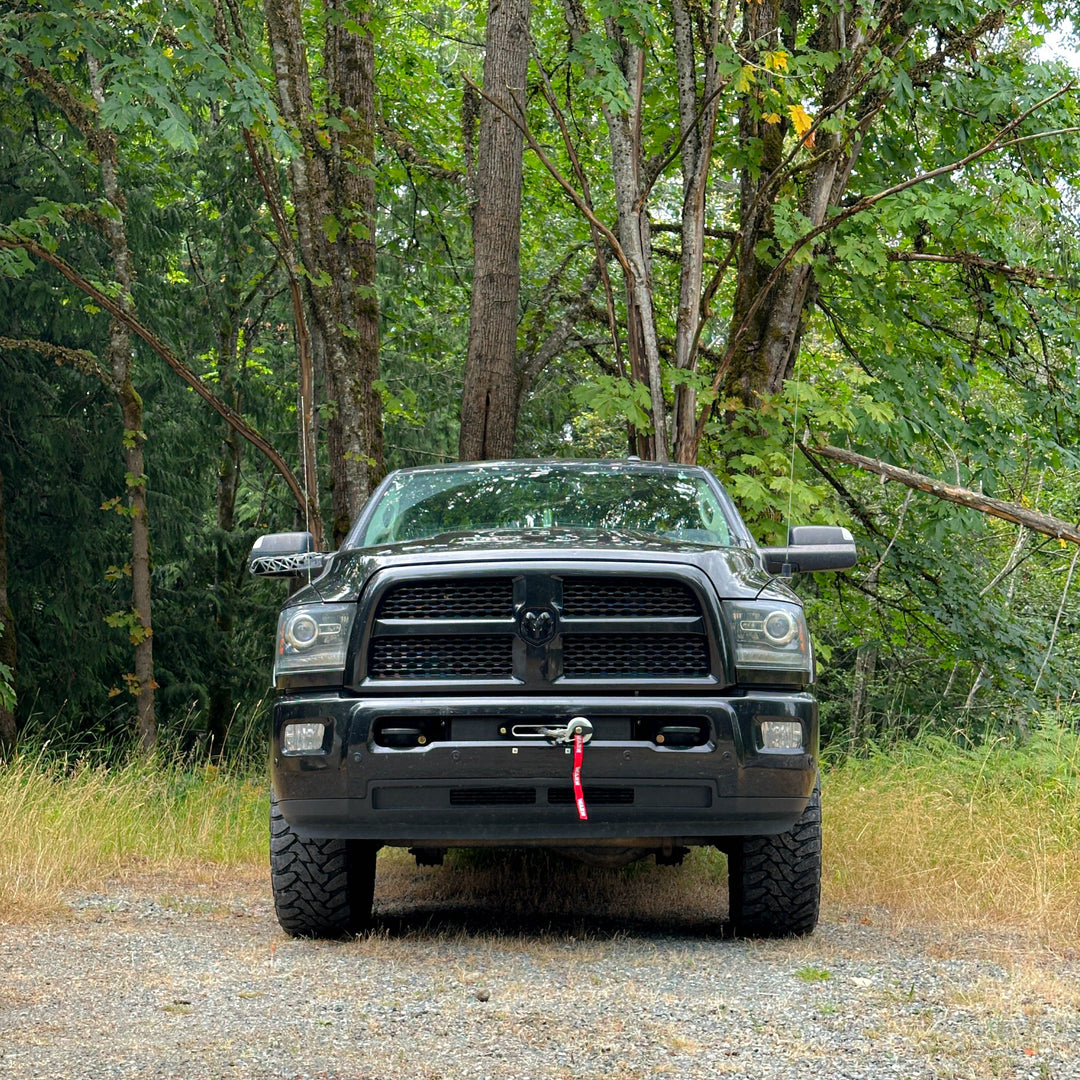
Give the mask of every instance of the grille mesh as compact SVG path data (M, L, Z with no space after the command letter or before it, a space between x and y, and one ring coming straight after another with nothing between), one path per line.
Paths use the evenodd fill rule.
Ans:
M513 581L509 578L492 578L477 581L447 580L416 581L397 585L384 596L379 607L377 618L424 619L442 619L511 618L513 614Z
M512 676L513 642L509 637L419 636L376 638L372 643L369 676L380 679L445 679L500 678Z
M533 805L537 800L536 790L532 788L492 787L494 788L467 788L450 790L450 806Z
M564 604L563 612L566 617L698 617L700 613L698 602L692 590L684 584L677 581L604 578L583 578L567 577L563 583Z
M633 788L596 788L584 787L583 792L586 804L595 806L606 805L633 805L635 800L635 793ZM548 790L548 803L554 805L572 805L575 801L573 788L566 788L552 788Z
M563 673L566 678L675 678L708 676L710 672L708 650L705 638L695 635L569 635L564 638Z

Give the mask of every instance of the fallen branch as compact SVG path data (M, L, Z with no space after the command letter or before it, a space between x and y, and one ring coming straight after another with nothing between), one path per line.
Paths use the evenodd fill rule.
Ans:
M969 489L958 486L845 449L827 445L805 447L806 454L815 455L851 465L943 499L1028 528L1035 532L1058 539L1080 544L1080 526L1016 503L1000 500Z

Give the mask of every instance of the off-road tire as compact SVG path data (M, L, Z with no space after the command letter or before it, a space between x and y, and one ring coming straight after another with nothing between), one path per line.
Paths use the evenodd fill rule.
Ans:
M818 782L803 813L790 831L773 836L737 837L728 849L728 868L731 929L739 937L775 937L805 935L813 931L819 918L822 835L820 786Z
M295 937L337 938L362 932L370 926L378 845L364 841L301 837L288 825L272 793L270 813L270 852L271 878L276 914L281 927Z

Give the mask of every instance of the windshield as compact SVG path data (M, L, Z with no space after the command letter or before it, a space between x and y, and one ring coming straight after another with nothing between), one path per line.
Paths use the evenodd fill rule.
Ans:
M707 480L696 471L648 470L606 465L569 467L537 463L513 469L485 467L419 470L394 475L359 535L350 537L350 546L364 547L424 539L447 533L555 528L631 531L667 538L721 546L731 545L731 529L720 502Z

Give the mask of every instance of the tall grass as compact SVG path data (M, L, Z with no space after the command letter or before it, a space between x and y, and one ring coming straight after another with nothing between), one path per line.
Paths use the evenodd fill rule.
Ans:
M825 777L825 913L881 906L910 921L1031 928L1048 941L1080 941L1080 729L1058 718L1032 725L1023 743L998 738L977 746L932 736L829 763ZM106 879L133 874L183 875L212 868L217 875L264 873L267 855L267 788L261 769L135 760L113 767L26 753L0 766L0 921L24 920L62 907L65 890L97 890ZM644 867L628 868L624 883L612 886L611 904L632 915L673 906L706 904L724 886L720 859L703 856L688 863L689 874ZM464 880L459 859L419 880L400 855L384 864L387 885L403 894L394 901L408 905L410 892L475 891L490 887L491 867L481 859L474 871L465 863Z
M954 923L1027 927L1047 940L1080 939L1080 728L1057 717L1037 722L1022 742L1003 736L972 747L962 738L927 737L835 763L826 777L825 893L834 902L858 905L881 905L912 918Z
M20 755L0 767L0 920L33 917L61 907L64 889L95 889L107 878L136 872L177 872L208 864L232 868L265 863L268 798L264 779L257 774L244 775L212 765L186 766L178 762L134 759L120 766L58 760L42 752Z

